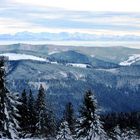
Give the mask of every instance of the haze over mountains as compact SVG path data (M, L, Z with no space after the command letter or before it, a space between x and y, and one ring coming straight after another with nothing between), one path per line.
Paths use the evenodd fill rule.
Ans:
M54 41L64 41L68 40L77 41L111 41L109 40L114 41L138 41L140 40L140 36L136 35L105 35L90 34L86 33L81 33L75 32L77 33L62 32L58 33L44 32L39 33L25 32L17 32L19 33L11 34L0 34L0 40L4 41L8 40L9 41L47 41L45 40Z

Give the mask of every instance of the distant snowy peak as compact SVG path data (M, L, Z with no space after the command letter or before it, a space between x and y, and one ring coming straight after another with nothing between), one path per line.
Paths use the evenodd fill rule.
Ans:
M129 66L138 61L140 61L140 54L135 54L133 55L128 58L128 60L121 62L120 65L125 66Z
M122 36L116 35L102 35L92 34L76 32L75 33L63 32L56 33L46 32L39 33L25 32L19 32L17 33L12 35L10 34L0 34L0 40L4 41L8 40L9 41L47 41L45 40L52 41L70 41L68 40L75 41L111 41L109 40L116 41L130 41L130 39L134 41L138 41L140 40L140 36L138 35L126 35Z
M21 60L28 60L41 61L46 61L46 59L39 57L31 55L24 54L14 53L2 53L4 54L0 54L0 56L4 56L9 58L8 59L12 61Z

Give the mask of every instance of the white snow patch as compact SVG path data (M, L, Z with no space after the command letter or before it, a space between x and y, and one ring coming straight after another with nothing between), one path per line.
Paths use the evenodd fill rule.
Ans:
M9 58L9 60L15 60L13 61L18 60L29 60L42 61L46 61L46 59L39 57L31 55L24 54L14 53L2 53L4 54L0 54L0 56L4 56Z
M87 68L87 64L74 63L68 63L65 65L70 66L83 68Z
M91 55L91 57L95 57L95 55Z
M55 52L55 50L50 52L49 51L48 55L52 55L53 54L61 52L56 50Z
M78 80L86 81L85 80L85 79L84 75L80 74L74 74L75 78Z
M41 74L41 71L38 71L39 74Z
M115 74L117 74L119 72L117 68L114 68L110 69L97 69L97 70L109 72Z
M65 78L67 77L67 73L62 71L58 72Z
M51 64L58 64L58 62L54 61L50 61Z
M128 58L129 59L120 63L121 66L129 66L134 63L140 60L140 54L135 54L131 56Z

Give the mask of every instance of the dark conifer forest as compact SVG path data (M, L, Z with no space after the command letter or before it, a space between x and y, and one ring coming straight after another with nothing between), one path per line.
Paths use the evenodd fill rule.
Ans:
M31 89L24 89L19 93L15 94L8 90L6 79L6 65L5 65L7 61L5 57L1 57L0 60L0 139L34 139L57 140L106 140L110 139L115 140L136 140L140 139L140 112L122 112L102 113L99 106L98 107L98 102L95 96L94 91L87 89L84 95L78 112L76 112L71 102L67 102L63 111L63 116L56 115L57 108L53 109L49 100L48 101L47 92L41 84L38 90L37 96L35 96Z

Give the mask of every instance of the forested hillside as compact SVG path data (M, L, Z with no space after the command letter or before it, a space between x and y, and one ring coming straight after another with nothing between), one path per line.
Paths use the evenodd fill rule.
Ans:
M41 83L38 91L37 96L33 96L32 89L30 89L28 93L25 89L20 93L14 94L7 88L6 79L6 69L5 64L7 60L5 57L1 57L0 62L0 123L0 137L3 139L19 139L23 138L24 139L29 138L34 139L65 140L90 140L99 139L103 140L112 139L140 139L140 112L117 113L105 114L101 113L100 106L99 108L98 101L95 95L91 90L87 89L82 98L81 105L79 107L77 112L70 101L65 102L65 108L63 111L63 116L59 117L55 114L55 109L61 111L58 105L54 110L52 105L54 101L50 102L48 97L45 93L46 91Z

